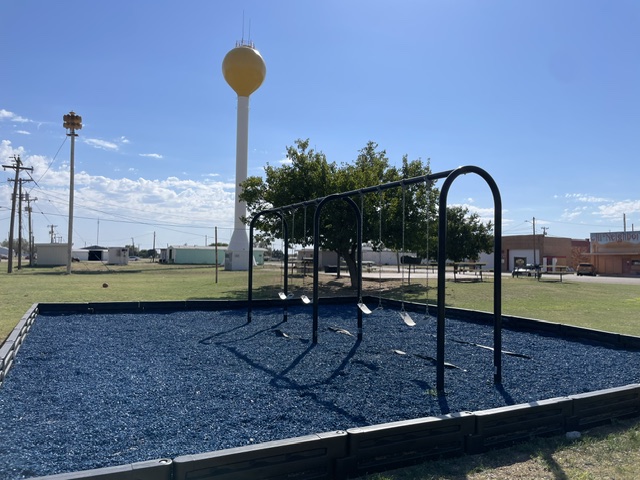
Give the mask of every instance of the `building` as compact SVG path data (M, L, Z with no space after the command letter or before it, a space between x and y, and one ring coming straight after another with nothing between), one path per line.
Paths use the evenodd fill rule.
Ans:
M590 238L590 251L588 255L590 262L594 264L598 274L609 275L631 276L640 275L640 232L634 231L629 232L619 232L591 233Z
M37 252L36 263L37 266L62 266L67 264L68 256L68 243L43 243L41 244L36 244L35 247Z
M127 265L129 260L128 248L124 247L111 247L92 246L72 250L72 258L76 261L93 261L104 262L110 265ZM67 264L68 252L66 243L44 243L35 245L37 253L35 265L42 266L62 266Z
M513 271L513 269L529 264L535 264L540 265L545 269L557 266L571 267L575 267L574 253L573 248L573 240L565 237L552 237L541 234L534 235L524 235L504 236L502 239L502 250L501 271L506 272Z
M218 255L216 263L216 247L194 246L170 246L160 250L160 263L177 264L207 265L224 264L225 249L218 248Z

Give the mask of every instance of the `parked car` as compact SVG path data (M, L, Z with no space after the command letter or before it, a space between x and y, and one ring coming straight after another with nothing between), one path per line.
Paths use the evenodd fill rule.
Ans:
M594 265L590 263L581 263L577 265L576 274L579 276L584 275L588 275L595 276L597 272L596 273L596 269Z
M512 276L537 276L540 269L540 265L526 264L515 268L512 272Z

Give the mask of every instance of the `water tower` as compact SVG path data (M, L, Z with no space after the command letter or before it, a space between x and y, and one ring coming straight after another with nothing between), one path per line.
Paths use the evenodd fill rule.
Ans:
M247 211L245 202L241 202L239 198L241 191L239 185L247 179L248 163L248 134L249 96L260 87L266 75L266 64L258 51L254 48L253 43L246 44L242 42L226 54L222 64L222 69L225 80L238 95L237 104L236 172L236 184L234 218L234 228L225 257L225 270L248 270L249 263L249 245L247 231L241 219Z

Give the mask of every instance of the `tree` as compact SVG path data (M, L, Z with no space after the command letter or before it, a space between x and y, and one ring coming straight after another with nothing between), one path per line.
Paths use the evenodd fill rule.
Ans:
M287 147L288 164L278 167L266 165L264 177L249 177L242 185L243 191L240 198L246 202L249 218L260 211L320 199L332 194L350 191L425 175L431 173L429 161L411 160L404 156L400 167L390 166L385 150L379 150L377 143L370 141L360 150L354 164L329 163L324 153L309 148L309 139L299 140L293 146ZM439 192L430 181L398 188L392 188L354 196L353 200L362 207L363 227L363 243L370 243L376 248L387 248L400 252L412 251L425 258L434 258L437 250L437 200ZM356 215L346 201L336 200L325 205L322 211L319 236L320 248L336 252L346 262L354 287L357 276L355 257L357 249ZM313 220L317 204L312 204L285 213L289 227L290 243L306 246L313 242ZM274 216L260 218L256 223L255 242L272 242L274 238L282 238L283 229L280 220ZM459 227L462 235L472 235L484 231L476 216L466 220L464 216L452 215L458 222L462 222L466 228ZM485 244L468 241L469 245Z
M466 260L477 261L481 252L492 253L494 237L491 232L493 227L492 222L485 224L481 223L478 213L469 214L469 210L465 207L456 206L447 208L447 237L446 250L447 258L455 262L460 262Z

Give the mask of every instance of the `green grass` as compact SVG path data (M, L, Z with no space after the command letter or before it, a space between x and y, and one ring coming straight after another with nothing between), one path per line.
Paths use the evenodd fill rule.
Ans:
M640 322L637 317L640 310L640 289L638 285L572 282L566 278L562 282L550 281L536 281L536 279L503 277L502 306L503 314L537 319L632 335L640 335ZM446 304L456 307L485 311L493 311L493 282L492 281L473 283L459 283L447 282ZM435 288L430 288L430 299L435 299L436 295ZM409 298L421 298L417 295Z
M214 267L166 265L142 261L123 266L106 266L90 263L73 264L73 274L67 276L65 267L49 268L24 268L11 274L0 272L0 339L4 339L31 305L38 302L82 302L145 301L198 299L245 299L247 295L247 272L219 272L216 284ZM538 282L533 279L503 277L503 314L527 317L640 336L640 323L637 319L640 305L640 289L634 285L571 282L567 277L563 282L547 281ZM493 280L490 276L486 282L447 282L446 303L451 306L484 311L493 311ZM259 268L254 269L254 298L275 298L282 280L279 269ZM435 281L431 278L427 295L424 279L413 279L410 287L405 284L404 295L407 300L435 303L436 296ZM402 295L401 282L385 282L385 296L399 299ZM310 292L310 277L306 278L304 287L300 276L292 276L291 290ZM334 294L353 295L353 291L325 278L324 288L335 288ZM363 293L375 296L379 294L378 282L366 282Z

